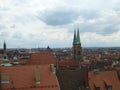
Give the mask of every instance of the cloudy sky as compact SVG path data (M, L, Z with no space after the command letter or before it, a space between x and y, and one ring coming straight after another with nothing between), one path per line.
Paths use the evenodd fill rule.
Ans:
M19 48L17 47L24 48L28 48L47 47L48 45L51 47L72 47L73 35L74 29L76 29L79 27L80 31L80 35L82 46L83 47L93 47L120 46L120 0L0 0L0 47L1 49L4 41L5 40L7 44L8 49L9 48Z

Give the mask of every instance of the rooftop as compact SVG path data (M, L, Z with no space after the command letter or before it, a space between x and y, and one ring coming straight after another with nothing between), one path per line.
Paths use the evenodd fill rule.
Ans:
M33 65L42 65L51 64L55 64L56 62L55 58L48 52L41 52L37 53L32 53L30 56L30 58L29 63Z
M99 87L100 89L101 90L107 90L107 87L110 86L112 87L112 90L119 90L120 88L120 80L119 79L116 71L102 71L94 72L96 71L91 71L89 72L88 73L88 82L91 89L91 90L95 90L95 87Z
M38 66L34 65L27 65L25 66L19 66L5 67L1 67L1 72L2 74L6 74L9 75L10 78L9 79L10 83L2 83L2 90L7 90L5 89L10 90L12 88L14 88L16 90L18 89L23 90L59 90L59 87L56 75L52 73L52 71L50 67L50 65L42 65ZM40 77L40 84L36 84L35 77L36 79L35 74L36 67L39 67L39 70L38 70L40 73L41 74L37 77Z

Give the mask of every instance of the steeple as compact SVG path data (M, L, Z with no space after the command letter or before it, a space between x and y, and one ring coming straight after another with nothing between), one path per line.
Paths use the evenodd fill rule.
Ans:
M3 57L2 64L0 64L0 66L11 66L13 65L9 63L9 59L7 55L6 48L6 44L4 39L3 50Z
M79 31L79 27L77 30L77 39L76 37L77 44L80 44L80 38Z
M74 36L73 41L73 45L76 44L76 30L74 30Z
M4 39L3 50L4 55L6 52L6 43Z
M75 29L74 31L74 35L73 44L73 59L76 60L80 65L82 61L82 49L80 41L79 28L77 28L77 33Z

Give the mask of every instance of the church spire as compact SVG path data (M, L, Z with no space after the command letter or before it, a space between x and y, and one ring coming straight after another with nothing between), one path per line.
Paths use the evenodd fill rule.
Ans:
M4 55L6 52L6 43L4 39L3 49Z
M82 49L80 41L79 28L77 28L77 33L75 29L74 31L74 35L73 46L73 59L77 61L80 65L82 61Z
M74 28L74 33L73 44L76 44L76 30Z
M0 65L5 66L11 66L13 65L9 63L9 61L6 50L6 43L4 39L3 50L3 63Z
M79 27L77 30L77 36L76 41L77 39L77 44L80 44L80 38L79 31Z

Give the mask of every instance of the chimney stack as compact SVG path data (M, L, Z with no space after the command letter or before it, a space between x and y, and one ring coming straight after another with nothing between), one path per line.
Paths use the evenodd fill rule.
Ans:
M40 67L38 66L36 66L35 72L35 76L36 84L40 84Z
M51 66L51 70L53 74L56 74L56 67L55 69L54 64L49 65Z

